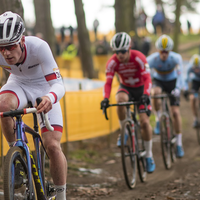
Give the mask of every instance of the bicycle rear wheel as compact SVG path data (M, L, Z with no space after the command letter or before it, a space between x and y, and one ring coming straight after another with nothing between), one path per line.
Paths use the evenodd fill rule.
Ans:
M147 178L146 163L146 159L145 161L146 155L146 151L144 146L144 142L141 135L140 128L138 125L135 125L135 132L137 144L138 151L137 158L137 164L139 177L141 182L145 182Z
M170 118L170 124L171 138L171 145L170 149L171 153L171 161L174 163L176 160L176 134L174 132L172 121Z
M121 139L121 156L123 169L124 175L126 182L127 186L131 189L132 189L135 187L136 183L137 165L137 160L135 152L136 150L135 146L135 142L132 139L132 131L131 121L129 120L125 120L122 126ZM125 134L129 134L127 135L125 137ZM127 137L128 135L128 139Z
M162 115L160 119L160 134L162 155L165 168L168 169L170 169L172 164L171 156L171 130L169 130L169 133L170 135L168 135L168 129L170 129L170 125L168 128L167 125L167 119L165 115Z
M6 156L4 167L4 199L7 200L23 200L25 199L30 200L28 199L38 200L36 193L35 182L34 184L33 177L32 178L32 182L29 186L28 168L25 154L23 150L19 147L14 147L10 148ZM19 181L17 181L19 174L16 174L16 162L20 162L21 165L20 168L23 173L20 180L21 180L19 185ZM15 183L18 182L18 184Z

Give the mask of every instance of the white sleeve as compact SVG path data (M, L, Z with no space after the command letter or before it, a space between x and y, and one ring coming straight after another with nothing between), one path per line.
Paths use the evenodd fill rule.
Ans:
M38 52L38 59L41 64L43 73L46 80L49 84L51 86L50 89L46 95L47 96L50 98L52 103L56 103L57 102L64 96L65 92L65 90L61 75L58 67L53 56L50 48L48 44L44 41L40 46Z

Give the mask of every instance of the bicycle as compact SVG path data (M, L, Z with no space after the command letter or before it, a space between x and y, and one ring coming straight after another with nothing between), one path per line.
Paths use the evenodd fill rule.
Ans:
M174 133L173 123L172 120L168 103L168 98L174 95L168 94L161 94L159 95L151 96L151 98L157 99L161 99L162 103L162 112L159 120L160 124L160 142L161 146L162 154L164 165L166 169L170 169L172 165L172 163L176 161L176 156L175 152L176 152L175 146L176 140L176 136Z
M195 126L196 131L198 144L200 145L200 92L198 91L190 90L189 92L188 90L187 98L185 95L186 100L189 100L188 97L189 94L193 94L195 98L197 98L196 104L195 105L197 117L197 123L198 121L196 128Z
M31 200L44 200L55 199L57 196L48 197L49 193L53 190L45 180L44 176L45 176L44 168L45 156L46 152L40 136L38 130L37 116L36 115L37 109L32 107L19 110L13 110L5 112L0 112L0 117L15 117L15 129L16 141L13 147L10 148L7 154L5 159L4 170L4 196L5 200L20 200L24 199ZM22 121L22 115L30 113L34 114L33 115L34 129L31 128ZM33 155L30 150L28 141L25 133L31 134L34 142L35 153L36 151L35 160ZM41 116L48 130L53 131L54 128L49 123L47 114L42 114ZM18 170L16 165L20 162L21 177L23 178L19 184L17 173ZM37 104L41 103L42 98L37 98ZM18 182L18 184L15 183Z
M122 126L121 135L121 156L124 175L125 180L127 185L129 189L133 189L136 185L136 178L137 172L138 170L139 177L141 182L145 182L147 177L146 164L145 158L146 154L146 151L144 147L144 143L141 136L139 123L137 119L137 113L136 113L138 102L132 101L128 101L130 102L125 102L114 104L109 104L109 107L114 106L126 106L127 108L127 117ZM124 139L126 132L128 134L128 138L125 145ZM106 109L104 107L103 111L105 115L105 118L108 120Z

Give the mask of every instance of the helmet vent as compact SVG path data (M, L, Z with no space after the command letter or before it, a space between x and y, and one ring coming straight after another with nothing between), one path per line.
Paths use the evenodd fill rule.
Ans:
M3 24L0 24L0 39L4 38L3 37Z
M6 32L6 37L9 37L12 23L13 19L9 19Z
M117 48L120 46L121 40L122 35L118 35L116 38L115 44Z

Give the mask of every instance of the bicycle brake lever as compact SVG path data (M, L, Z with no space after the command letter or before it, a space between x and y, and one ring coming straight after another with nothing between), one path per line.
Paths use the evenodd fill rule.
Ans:
M104 107L103 109L103 113L105 116L106 120L108 120L107 112L107 108Z
M48 130L50 131L54 131L54 129L51 125L48 119L48 114L46 113L47 114L41 113L40 115L42 119L42 121L45 125ZM42 99L43 98L39 97L36 99L37 105L39 105L41 103Z

